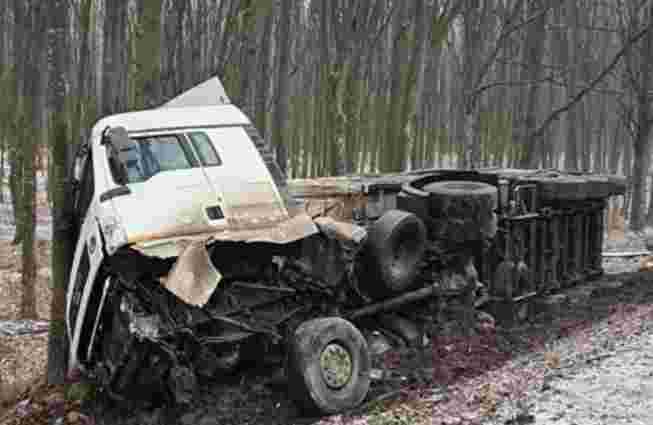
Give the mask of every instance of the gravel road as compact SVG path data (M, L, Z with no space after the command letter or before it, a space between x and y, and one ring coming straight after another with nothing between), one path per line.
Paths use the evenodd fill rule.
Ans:
M546 354L555 353L557 360L544 367L543 379L538 380L516 399L508 397L500 406L494 417L485 419L482 423L488 425L511 424L592 425L653 424L653 272L636 273L609 275L603 279L601 284L589 290L581 288L573 292L567 308L576 310L575 314L566 313L567 318L575 316L576 323L568 327L567 335L548 346L548 351L538 359L546 363ZM623 269L634 265L632 260L619 260L607 265L607 269ZM532 368L538 357L538 352L524 356L524 367Z

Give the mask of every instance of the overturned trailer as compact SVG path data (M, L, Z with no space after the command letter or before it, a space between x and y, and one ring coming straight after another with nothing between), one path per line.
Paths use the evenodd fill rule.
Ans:
M302 407L323 413L339 412L362 402L369 388L370 353L363 332L370 320L386 312L435 311L454 298L471 307L489 301L500 312L524 317L531 297L600 273L604 200L625 190L623 180L617 177L528 170L439 170L358 180L338 180L337 192L345 201L336 203L349 212L334 219L326 198L334 198L324 185L311 186L308 181L286 183L270 149L244 114L230 103L216 78L178 97L162 108L109 116L96 123L89 141L80 147L75 160L74 202L70 214L77 244L67 296L66 324L70 342L70 365L96 378L108 394L116 400L161 399L178 403L191 402L198 379L209 378L276 357L285 361L290 394ZM325 208L313 208L317 197Z

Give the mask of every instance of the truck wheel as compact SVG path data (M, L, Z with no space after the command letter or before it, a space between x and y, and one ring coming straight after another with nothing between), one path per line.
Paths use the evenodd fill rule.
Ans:
M346 410L359 405L367 394L370 384L370 356L365 338L355 326L346 320L335 317L308 320L297 328L289 344L288 373L288 388L290 396L304 411L321 414L332 414Z
M389 210L372 225L368 233L368 238L364 247L362 264L363 270L360 286L369 296L377 299L402 292L409 288L414 282L419 271L418 266L424 254L426 246L426 229L423 222L414 214L398 210Z
M537 183L540 198L544 201L579 201L586 200L590 195L591 186L588 180L580 176L566 175L568 176L558 175L539 177L531 179Z
M429 231L434 239L447 240L457 242L463 242L493 238L497 232L495 211L498 205L498 193L497 188L489 184L475 181L442 181L428 184L421 189L430 194L429 205L431 218Z

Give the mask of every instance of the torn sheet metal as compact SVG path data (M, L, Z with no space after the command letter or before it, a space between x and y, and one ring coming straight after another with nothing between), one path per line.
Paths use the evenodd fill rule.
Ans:
M182 252L170 273L162 282L165 287L183 301L191 305L202 307L206 304L218 285L222 277L218 270L214 267L210 260L206 247L205 242L200 240L189 242Z
M188 242L203 241L209 243L213 241L252 242L263 242L277 244L284 244L294 242L318 233L319 229L307 214L299 214L293 217L274 223L265 223L256 225L252 222L249 226L231 230L216 231L206 227L203 232L192 234L180 232L182 234L168 233L159 236L172 235L167 237L151 239L146 238L131 246L145 255L163 258L169 258L181 255L178 245Z
M256 242L283 244L297 241L309 236L316 234L319 230L311 218L305 214L300 214L289 219L280 222L273 226L264 226L258 227L253 225L249 229L227 230L217 233L212 236L212 240L219 241Z

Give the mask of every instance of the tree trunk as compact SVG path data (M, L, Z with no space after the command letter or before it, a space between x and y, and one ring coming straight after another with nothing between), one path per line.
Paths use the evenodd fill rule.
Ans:
M15 233L13 244L21 243L24 235L23 226L23 215L21 209L24 204L22 193L23 188L22 184L24 171L24 153L20 143L26 136L27 129L31 127L27 116L29 108L26 103L28 99L26 78L23 78L30 59L27 54L15 54L15 95L16 103L13 115L13 123L8 124L13 127L13 140L10 140L10 176L9 180L15 227ZM16 52L29 52L29 19L27 10L28 6L21 0L14 0L14 36Z
M27 132L27 139L23 142L25 157L25 163L23 181L23 205L22 210L24 226L24 234L22 248L22 275L23 291L22 314L24 318L37 319L35 286L36 270L35 243L36 209L35 203L36 199L36 158L39 152L38 143L43 137L43 130L45 123L43 112L46 107L46 88L47 80L41 70L47 69L47 20L46 7L41 1L33 1L29 17L31 21L32 34L29 41L30 45L29 64L25 74L29 81L31 130Z
M637 96L638 106L638 115L637 138L636 145L641 145L642 154L646 156L643 165L641 180L646 183L648 177L651 163L651 136L653 128L653 12L653 2L649 2L647 19L644 19L644 24L648 26L648 33L640 45L639 51L640 55L640 91ZM642 218L646 211L641 211L640 215L635 215L636 221L631 215L631 227L638 229L643 226L643 222ZM653 209L649 209L647 219L648 224L653 225ZM642 192L646 190L646 187L642 187ZM650 204L653 205L653 195ZM651 184L653 193L653 181ZM642 202L645 198L642 194ZM632 208L634 213L636 208Z
M128 51L127 36L128 20L127 16L128 0L112 0L106 2L106 8L104 24L104 51L103 114L106 115L126 111L128 103L128 93L127 88L128 72L127 55Z
M401 148L397 160L401 161L400 171L404 169L409 149L412 149L411 158L415 158L416 153L418 150L419 139L418 135L421 127L418 124L418 116L421 108L422 97L422 93L424 89L423 78L426 36L427 12L428 9L425 0L416 0L415 5L414 20L415 18L414 43L413 51L406 77L405 90L405 95L402 109L400 126L401 125L400 137L398 140Z
M480 17L481 7L477 0L464 12L463 23L463 72L462 79L463 83L461 97L464 115L463 122L461 147L463 148L464 167L470 169L476 168L480 165L481 157L480 134L478 103L477 96L472 93L477 79L477 66L478 56L481 52L480 45L481 28L480 30L481 21Z
M535 140L532 136L536 129L536 119L537 107L540 101L539 94L539 83L531 83L525 90L525 114L522 123L521 137L522 155L521 167L526 168L536 168L544 150L538 148L539 144L534 142ZM540 78L541 70L541 63L544 51L546 14L542 14L529 26L524 48L524 61L526 65L525 73L526 81L535 82ZM529 11L528 16L533 16L541 11L545 6L542 0L531 0L528 9Z
M632 202L630 218L630 228L633 230L641 230L645 224L644 220L646 213L646 194L648 174L651 162L648 135L650 131L650 124L647 129L643 127L637 131L637 136L634 142L633 148L634 162L632 176Z
M68 348L64 322L65 318L65 299L70 267L72 263L74 245L71 239L66 207L71 205L71 193L66 188L65 181L68 167L67 144L68 124L65 111L67 66L70 62L70 43L68 30L69 2L65 0L49 0L50 29L49 46L52 76L49 89L52 108L51 135L50 139L52 155L52 173L49 177L52 182L53 219L52 264L52 284L51 317L48 347L48 371L47 376L49 384L63 384L66 373Z
M161 56L161 40L160 42L162 0L140 0L140 8L139 25L142 31L138 36L135 45L136 52L135 57L137 69L136 77L132 81L135 85L136 98L132 106L138 109L158 106L161 101L161 74L160 70Z
M287 142L286 138L288 134L289 88L290 54L290 30L292 7L292 0L282 0L280 12L279 53L279 66L276 99L276 106L274 112L274 124L272 130L272 140L276 150L277 156L277 161L282 172L285 174L287 170Z
M391 49L390 84L390 96L388 102L388 112L386 116L386 143L382 146L388 151L383 155L385 159L383 171L388 172L401 170L404 158L401 156L402 148L399 138L401 131L401 122L402 80L403 60L405 56L403 50L406 29L403 26L403 22L406 12L407 2L399 2L398 9L393 19L393 26L391 34L391 43L389 47Z
M576 94L576 90L580 63L578 59L579 55L578 31L578 4L577 0L567 0L566 8L567 14L568 36L568 58L567 97L570 98ZM577 114L574 105L567 113L567 136L565 156L565 169L572 170L578 169L581 152L579 147L581 142L579 135Z
M20 135L24 134L24 130L19 123L16 127L15 134L12 135L16 138L9 142L9 164L10 168L9 181L10 192L12 204L15 232L14 238L12 244L16 245L22 243L23 231L23 220L20 212L20 208L23 204L22 199L22 187L21 183L23 178L23 154L17 145L17 140L21 139ZM22 101L20 101L17 111L19 115L23 113L22 108ZM16 85L21 87L21 82Z
M255 120L256 125L262 136L266 138L269 137L267 129L267 100L269 95L270 87L271 51L274 23L275 9L271 1L267 3L267 13L262 13L264 21L263 28L260 40L260 63L258 68L259 72L257 86Z

